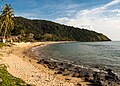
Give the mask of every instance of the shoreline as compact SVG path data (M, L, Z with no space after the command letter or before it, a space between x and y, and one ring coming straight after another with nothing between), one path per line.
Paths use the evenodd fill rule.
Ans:
M60 74L64 76L68 76L73 77L80 78L88 82L93 83L98 86L103 86L107 84L108 85L112 84L113 85L119 86L120 84L120 78L118 74L114 72L115 71L109 68L106 68L102 67L104 68L97 66L93 67L89 66L90 67L79 65L77 65L68 61L64 60L65 61L61 60L56 60L51 58L47 59L49 58L41 58L37 57L39 58L37 63L40 64L44 65L48 68L55 71L55 74ZM95 73L96 75L96 72L98 77L96 77L100 79L99 80L98 79L96 83L96 79L95 81L94 77L95 79L94 75ZM37 51L40 48L42 47L40 46L38 47L39 48L33 51ZM71 75L71 71L72 69L72 73L73 72L75 73ZM74 70L79 71L80 71L79 73L74 71ZM68 68L65 67L69 67L69 68ZM64 67L62 67L63 65ZM70 66L71 68L70 70ZM67 70L67 74L66 72ZM87 73L84 73L85 72Z
M42 59L38 61L39 60L34 57L36 57L31 51L31 49L37 47L35 46L44 47L50 44L61 43L65 43L63 42L38 42L32 43L28 42L30 43L14 43L14 45L10 47L4 47L1 49L0 56L0 63L5 64L7 67L8 72L14 76L20 78L27 83L30 84L37 86L57 86L55 85L60 86L76 86L78 85L87 86L87 84L94 83L93 81L94 80L90 78L92 77L88 77L87 73L89 73L93 74L89 71L91 70L87 70L86 74L87 75L82 75L84 76L82 77L77 74L79 73L78 70L81 70L81 68L77 66L76 67L70 64L69 65L72 70L76 70L77 72L75 72L71 71L77 75L72 74L76 77L72 77L68 75L63 74L64 72L58 69L59 70L54 70L54 68L52 68L56 66L56 63L60 68L59 62L52 61L52 62L48 60L44 60ZM62 66L68 65L68 63L64 63L63 61ZM86 70L83 70L84 73ZM47 62L47 64L45 63L43 62ZM100 79L99 82L101 82ZM55 63L54 65L52 64ZM68 69L67 70L69 73ZM115 85L118 86L120 85ZM90 81L91 79L92 81Z
M37 62L41 59L41 60L45 58L43 58L38 59L38 57L33 53L34 51L34 49L32 48L38 48L36 47L41 48L41 46L44 50L44 47L51 45L56 44L66 43L70 41L59 41L61 42L50 42L46 44L47 43L43 44L37 45L33 47L31 48L29 48L31 49L27 51L30 51L32 54L30 55L29 53L30 56L28 57L33 57L34 60L36 60L36 62L32 64L35 66L39 69L42 69L40 68L42 65L43 69L45 68L44 72L45 71L47 70L47 74L48 73L51 75L56 77L56 79L66 82L72 83L73 85L71 86L78 86L77 85L79 86L79 84L83 86L87 86L91 84L90 82L84 81L84 79L82 78L73 77L69 76L63 76L62 74L58 75L60 74L56 75L55 73L56 71L47 67L45 64L40 64ZM58 60L51 59L52 58L48 59L52 61L53 60L53 62ZM67 84L70 85L70 86L72 85L71 84ZM71 42L75 42L73 41L71 41ZM46 60L48 60L47 58ZM63 84L62 86L64 86ZM31 56L32 55L34 56Z
M4 47L0 49L1 50L0 55L0 62L1 64L5 64L7 67L8 72L14 76L20 78L27 83L30 84L37 86L54 86L52 85L57 86L55 85L60 86L74 86L78 84L78 83L82 85L90 84L88 83L90 82L85 82L81 79L74 78L67 76L66 77L61 75L55 75L53 70L51 70L47 68L43 65L41 64L37 64L37 60L33 59L30 53L31 52L25 52L28 51L35 46L55 43L57 42L37 42L35 43L15 43L10 47Z

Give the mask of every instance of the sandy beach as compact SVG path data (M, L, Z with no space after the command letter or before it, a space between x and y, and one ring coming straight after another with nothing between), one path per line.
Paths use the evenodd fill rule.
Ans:
M2 47L0 50L1 51L0 54L0 64L5 64L7 67L8 72L14 76L20 78L26 82L26 83L31 84L37 86L75 86L79 83L83 86L87 86L85 85L89 83L88 82L84 82L83 80L79 78L75 78L67 76L58 75L54 74L54 71L47 68L43 65L39 64L37 64L37 60L33 59L34 58L35 58L30 51L30 50L32 47L40 45L41 47L44 46L49 45L47 44L58 43L60 42L37 42L33 43L27 42L29 43L14 43L14 45L7 47Z

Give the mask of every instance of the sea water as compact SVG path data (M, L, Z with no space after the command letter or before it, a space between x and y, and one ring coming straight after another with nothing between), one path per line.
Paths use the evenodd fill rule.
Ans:
M38 49L38 54L40 58L45 58L50 59L70 61L77 65L80 65L93 67L98 66L103 67L112 68L115 72L120 73L120 42L114 41L110 42L71 42L55 44L52 44L42 48Z

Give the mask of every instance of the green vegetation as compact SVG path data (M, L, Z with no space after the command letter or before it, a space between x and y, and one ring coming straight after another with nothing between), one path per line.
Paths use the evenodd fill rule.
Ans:
M10 5L11 4L5 4L7 5L3 6L3 8L1 12L2 12L0 16L0 25L1 29L0 27L0 32L4 32L0 35L3 35L4 38L6 38L10 36L11 31L14 27L14 19L13 21L14 17L14 12Z
M0 86L31 86L25 83L25 82L18 78L14 77L10 74L7 72L6 67L5 65L0 65Z
M4 46L7 46L7 44L0 42L0 48Z
M80 41L84 42L101 41L110 41L110 39L104 35L100 33L94 32L96 31L92 31L82 28L77 28L70 26L63 25L49 21L43 20L32 20L21 17L14 17L14 12L10 5L8 4L6 4L3 8L0 15L0 36L3 36L4 40L5 38L9 38L12 34L14 36L18 36L19 40L18 38L17 41L25 41L23 42L32 41Z
M95 41L110 41L110 39L104 35L100 33L98 33L94 31L89 31L91 30L77 28L70 26L63 25L49 21L43 20L32 20L21 17L16 17L15 20L15 28L16 29L12 30L12 35L16 35L17 37L19 34L20 40L25 41L31 41L35 40L40 41L79 41L86 42L90 41L88 42Z

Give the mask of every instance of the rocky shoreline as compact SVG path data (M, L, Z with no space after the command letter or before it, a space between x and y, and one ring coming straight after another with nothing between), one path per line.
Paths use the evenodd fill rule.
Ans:
M40 64L41 64L50 69L55 71L54 74L60 74L64 76L68 76L72 77L81 78L84 80L93 84L93 86L120 86L120 80L119 75L118 75L115 73L113 72L115 71L109 68L102 68L98 66L97 66L93 68L80 66L78 65L76 65L67 61L60 61L51 59L41 58L42 59L38 59L37 63ZM81 86L78 82L78 85L76 86Z
M82 82L81 78L80 80L79 78L79 81L78 81L74 83L74 81L70 81L70 82L64 79L65 78L61 75L56 75L52 73L55 73L51 70L47 68L46 68L42 65L35 63L38 61L32 58L35 56L31 56L32 53L27 51L31 51L30 49L38 45L42 45L51 44L54 42L36 42L34 43L14 43L14 45L6 47L2 47L0 50L1 51L0 54L0 64L5 64L7 68L7 71L12 75L15 77L22 79L24 81L32 86L76 86L76 83L78 82L82 84L83 86L87 86L85 85L89 82ZM65 77L68 78L70 77ZM56 43L55 41L54 43Z

